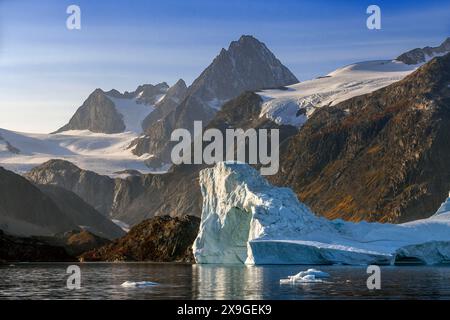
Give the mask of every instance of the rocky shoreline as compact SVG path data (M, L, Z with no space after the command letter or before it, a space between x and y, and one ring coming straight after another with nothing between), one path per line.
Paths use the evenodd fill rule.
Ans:
M180 217L158 216L144 221L132 228L127 235L112 242L100 248L95 249L82 254L79 258L81 262L96 261L120 262L131 261L172 262L195 263L192 251L192 245L197 235L199 227L200 221L199 217L189 216Z

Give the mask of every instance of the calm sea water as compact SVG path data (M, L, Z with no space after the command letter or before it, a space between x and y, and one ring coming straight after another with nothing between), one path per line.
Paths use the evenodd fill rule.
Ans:
M329 273L331 277L326 282L290 285L280 284L280 279L307 269L312 266L234 266L134 263L87 263L80 264L82 276L81 281L82 289L69 291L66 287L67 276L66 271L68 264L20 264L0 266L0 299L174 299L450 299L450 267L405 266L399 267L381 267L381 290L371 291L367 289L366 282L368 276L365 267L333 266L316 266L316 268ZM138 288L125 288L120 285L127 281L149 281L158 283L157 286Z

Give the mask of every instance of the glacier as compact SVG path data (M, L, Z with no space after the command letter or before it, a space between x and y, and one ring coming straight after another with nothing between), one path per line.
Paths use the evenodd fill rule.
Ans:
M341 220L329 220L316 215L304 204L299 201L291 189L273 186L253 168L246 164L226 162L220 162L213 167L201 170L199 178L203 200L201 223L198 235L193 245L194 256L197 263L242 264L335 264L364 265L371 264L388 265L411 261L427 264L437 264L450 262L450 212L445 209L450 208L449 198L442 206L439 212L429 218L401 224L373 223L364 222L354 223Z
M263 100L260 117L266 117L279 124L301 127L312 115L317 109L323 106L335 105L356 96L366 94L372 92L401 80L414 71L423 64L413 65L407 65L399 61L393 60L379 60L375 61L368 61L356 63L340 68L324 76L302 82L288 86L283 90L278 89L264 90L257 92Z

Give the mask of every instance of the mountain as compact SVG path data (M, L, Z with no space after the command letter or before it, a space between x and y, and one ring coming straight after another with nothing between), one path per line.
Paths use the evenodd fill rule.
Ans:
M106 238L113 239L121 236L125 233L112 222L105 218L73 193L59 187L53 186L35 186L26 179L0 167L0 229L10 234L25 236L49 236L74 230L85 229Z
M64 214L52 200L24 178L0 167L0 229L8 233L22 236L37 235L49 235L79 228L71 219Z
M281 164L279 173L270 180L276 184L292 187L300 199L308 205L317 213L329 218L342 218L353 221L375 221L399 223L427 217L433 214L446 196L450 186L450 171L448 165L450 158L450 62L450 53L442 57L435 58L402 80L371 93L349 99L334 106L318 109L295 136L291 137L281 150Z
M138 133L142 132L142 121L154 110L155 106L165 95L169 88L166 82L155 85L147 84L139 86L135 91L122 93L114 89L105 93L102 89L96 89L76 112L67 124L54 133L59 133L70 130L88 130L98 133L105 133L109 134L130 131Z
M192 243L197 235L200 219L196 217L189 216L185 216L181 218L165 216L151 218L144 221L133 227L127 235L103 247L84 253L79 259L83 261L134 261L177 262L193 262L192 247Z
M91 206L74 193L63 188L53 185L38 185L38 188L45 194L51 198L61 211L85 231L87 231L99 237L111 240L125 235L125 233L122 229Z
M292 125L300 128L312 115L319 108L333 105L359 95L366 94L401 80L415 70L417 66L411 66L398 61L390 60L378 60L354 63L338 69L324 76L289 86L283 89L262 90L257 92L264 100L261 113L258 117L267 117L279 124Z
M81 169L70 162L59 160L52 160L32 169L26 176L35 183L56 185L71 191L75 193L106 216L134 225L145 219L160 215L181 216L188 215L199 216L201 211L201 196L198 181L198 172L206 166L200 165L186 165L174 166L167 174L152 174L132 175L125 178L112 178ZM295 127L287 125L279 125L264 117L259 117L263 100L259 95L251 92L246 92L224 104L223 108L217 113L207 128L217 128L223 132L229 127L246 129L251 128L276 128L280 130L280 143L297 132Z
M405 100L420 106L421 98L415 102L416 91L422 88L428 80L426 74L421 84L410 83L398 91L386 91L386 96L377 92L405 83L398 80L412 76L416 69L401 62L389 61L375 61L355 64L339 69L324 77L310 81L304 86L297 84L284 88L244 93L224 104L220 111L217 111L207 127L222 130L229 128L280 128L280 133L282 166L279 175L270 179L276 184L291 186L298 192L306 178L320 177L321 168L332 160L333 152L339 149L346 161L349 156L346 152L358 150L356 146L349 144L349 150L340 150L343 146L338 137L322 146L320 138L310 129L319 130L322 126L333 132L335 126L340 127L341 118L329 116L323 123L317 121L316 114L323 115L350 101L381 95L371 108L388 103ZM145 219L160 215L180 216L187 215L199 216L201 211L201 196L198 181L198 172L207 166L198 165L174 166L168 173L161 175L145 174L113 179L84 170L70 164L56 160L34 168L27 177L39 184L54 184L72 191L103 213L112 218L134 225ZM327 207L315 206L316 197L325 203L340 202L340 192L363 193L365 189L355 185L359 173L355 170L347 179L356 181L346 181L352 188L344 186L337 190L335 198L333 192L321 194L308 191L305 196L314 195L311 199L297 193L301 199L313 207L316 212L327 215ZM379 214L364 215L357 210L340 211L338 207L329 217L341 217L352 220L368 219L372 221L406 221L390 217L388 208ZM362 126L343 136L351 142L366 137L371 131ZM415 209L420 218L435 211L442 200L440 193L433 193L434 199L428 210ZM305 111L306 119L296 122L295 118L303 115L302 109L308 109L309 102L322 108L314 108L314 112ZM294 162L306 150L312 154L298 163L290 170L289 162ZM300 147L293 145L296 140L306 140L310 145ZM415 219L409 208L404 219L408 220ZM375 212L378 207L371 205L369 200L369 208L364 212ZM282 113L290 108L291 102L295 104L295 112ZM385 172L380 175L388 182L390 173ZM358 199L359 208L363 207L365 198ZM361 111L360 121L368 117L365 112ZM395 143L390 142L390 146L385 148L386 154ZM103 187L94 189L100 180ZM65 167L74 169L59 169L61 162ZM326 188L332 179L323 182ZM341 166L340 171L345 172L348 168ZM378 187L382 187L384 182L379 180ZM383 169L382 165L378 163L375 167ZM410 197L410 207L415 206ZM384 206L390 201L387 196ZM438 190L450 189L444 186ZM335 172L336 178L342 173ZM278 107L272 109L268 104ZM342 115L347 114L344 108ZM391 162L395 164L394 159L390 158ZM314 87L318 93L314 95ZM311 166L318 166L310 170Z
M450 52L450 36L440 45L436 47L429 47L429 46L422 48L417 48L409 51L399 56L396 60L403 62L410 65L415 65L420 63L424 63L430 60L434 57L443 55Z
M122 221L130 225L134 225L148 218L158 215L169 215L173 216L194 215L200 215L198 192L192 190L192 183L195 183L197 170L190 167L179 167L175 172L171 172L161 175L157 174L133 175L123 178L112 178L81 169L69 162L61 160L51 160L33 169L26 175L29 180L37 184L54 185L73 192L104 215L110 218Z
M164 97L161 101L156 104L156 109L152 112L143 120L142 125L144 132L153 124L163 118L177 107L185 97L187 92L187 88L186 84L183 79L179 79L173 86L168 89Z
M57 186L73 192L100 213L105 216L109 216L112 209L112 205L113 201L115 184L113 179L107 176L103 176L91 171L81 169L75 165L67 161L61 160L51 160L33 169L25 175L27 179L38 185L44 185Z
M110 133L117 133L125 131L125 126L122 115L117 110L114 104L105 94L101 89L96 89L87 99L70 120L69 123L57 130L55 133L71 130L89 130L93 132Z
M225 102L248 90L252 91L264 88L274 88L297 83L298 79L281 63L267 47L252 36L243 36L237 41L233 41L227 50L223 49L208 67L200 75L187 90L184 101L162 119L147 127L145 131L146 136L136 140L133 146L133 152L138 155L151 154L156 157L148 162L150 166L157 167L170 162L170 151L172 144L170 140L170 135L175 128L184 128L192 131L194 120L203 121L205 127Z

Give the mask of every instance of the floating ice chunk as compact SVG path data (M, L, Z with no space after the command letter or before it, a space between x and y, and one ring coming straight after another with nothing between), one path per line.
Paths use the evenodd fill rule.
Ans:
M122 287L131 288L141 288L146 287L157 286L158 284L158 283L147 281L134 282L130 281L127 281L121 284Z
M280 279L280 284L285 284L306 283L312 283L325 282L321 279L325 278L329 278L327 277L331 276L327 273L319 270L313 269L307 269L309 270L299 272L298 274L292 276L288 276L288 278L286 279Z
M327 278L331 276L327 273L316 269L309 269L305 271L302 271L295 276L303 277L306 276L311 275L315 276L317 278Z

